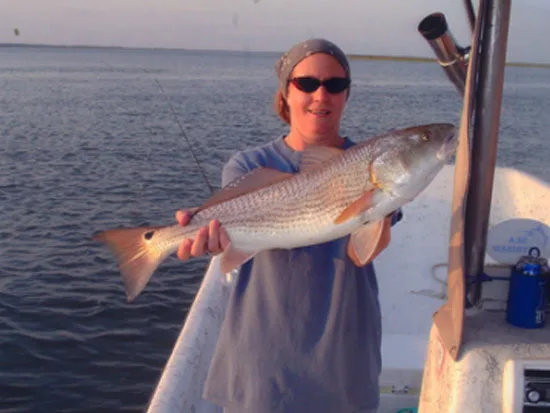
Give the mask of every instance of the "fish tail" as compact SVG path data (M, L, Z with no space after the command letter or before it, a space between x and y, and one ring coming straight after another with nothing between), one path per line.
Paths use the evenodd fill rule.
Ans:
M118 262L127 296L129 302L139 295L146 285L154 272L165 258L169 255L170 251L160 250L151 240L156 231L166 227L139 227L137 228L113 229L104 231L93 236L94 240L104 242L109 248L116 258Z

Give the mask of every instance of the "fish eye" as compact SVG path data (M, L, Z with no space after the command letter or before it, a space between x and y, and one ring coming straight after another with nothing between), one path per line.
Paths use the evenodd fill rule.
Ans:
M422 141L426 142L430 141L430 137L429 133L426 132L422 134L421 133L420 137Z

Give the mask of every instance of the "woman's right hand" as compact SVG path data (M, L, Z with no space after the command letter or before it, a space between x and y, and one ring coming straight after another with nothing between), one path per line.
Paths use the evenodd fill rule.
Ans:
M217 220L212 220L209 225L199 229L194 240L188 238L182 242L177 252L177 257L182 260L186 260L192 257L198 257L207 253L214 255L218 254L224 251L229 244L229 237L226 231ZM176 219L181 226L187 225L192 215L192 211L186 210L180 210L176 212Z

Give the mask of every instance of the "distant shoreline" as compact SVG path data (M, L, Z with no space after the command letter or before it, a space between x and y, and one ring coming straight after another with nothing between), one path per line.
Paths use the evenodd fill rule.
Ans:
M350 60L376 60L397 61L417 63L434 62L438 62L433 58L422 57L408 56L395 56L373 55L367 55L349 54L348 56ZM507 62L506 65L516 67L539 68L550 69L550 63L541 63L519 62Z
M211 49L199 49L148 47L110 46L90 45L68 45L13 43L0 43L0 48L11 48L18 47L22 48L26 47L31 48L85 49L100 49L123 50L136 50L171 51L202 52L248 53L269 54L277 55L283 52L267 51L258 51ZM431 63L436 62L436 59L427 57L409 56L374 55L352 54L348 54L349 60L395 61L415 63ZM522 62L506 62L507 66L517 67L536 68L550 69L550 63Z

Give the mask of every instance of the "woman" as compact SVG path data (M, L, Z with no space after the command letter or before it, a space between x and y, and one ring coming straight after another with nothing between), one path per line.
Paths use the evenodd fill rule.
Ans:
M358 268L346 254L347 237L335 241L303 248L262 252L240 267L204 389L204 397L222 406L230 413L314 412L318 413L375 412L379 403L378 379L381 368L381 318L378 297L378 288L372 263ZM223 169L222 187L254 168L267 167L293 173L299 170L300 151L311 145L325 145L346 149L353 145L352 141L339 135L340 122L350 90L350 70L347 58L337 46L325 39L313 39L294 45L275 65L280 85L275 99L278 114L290 127L289 133L262 146L235 154ZM217 221L199 231L195 240L182 243L177 255L183 260L206 253L216 254L224 250L229 241L227 234ZM372 259L389 244L391 217L385 223L384 233ZM178 211L176 218L184 226L189 220L189 211Z

